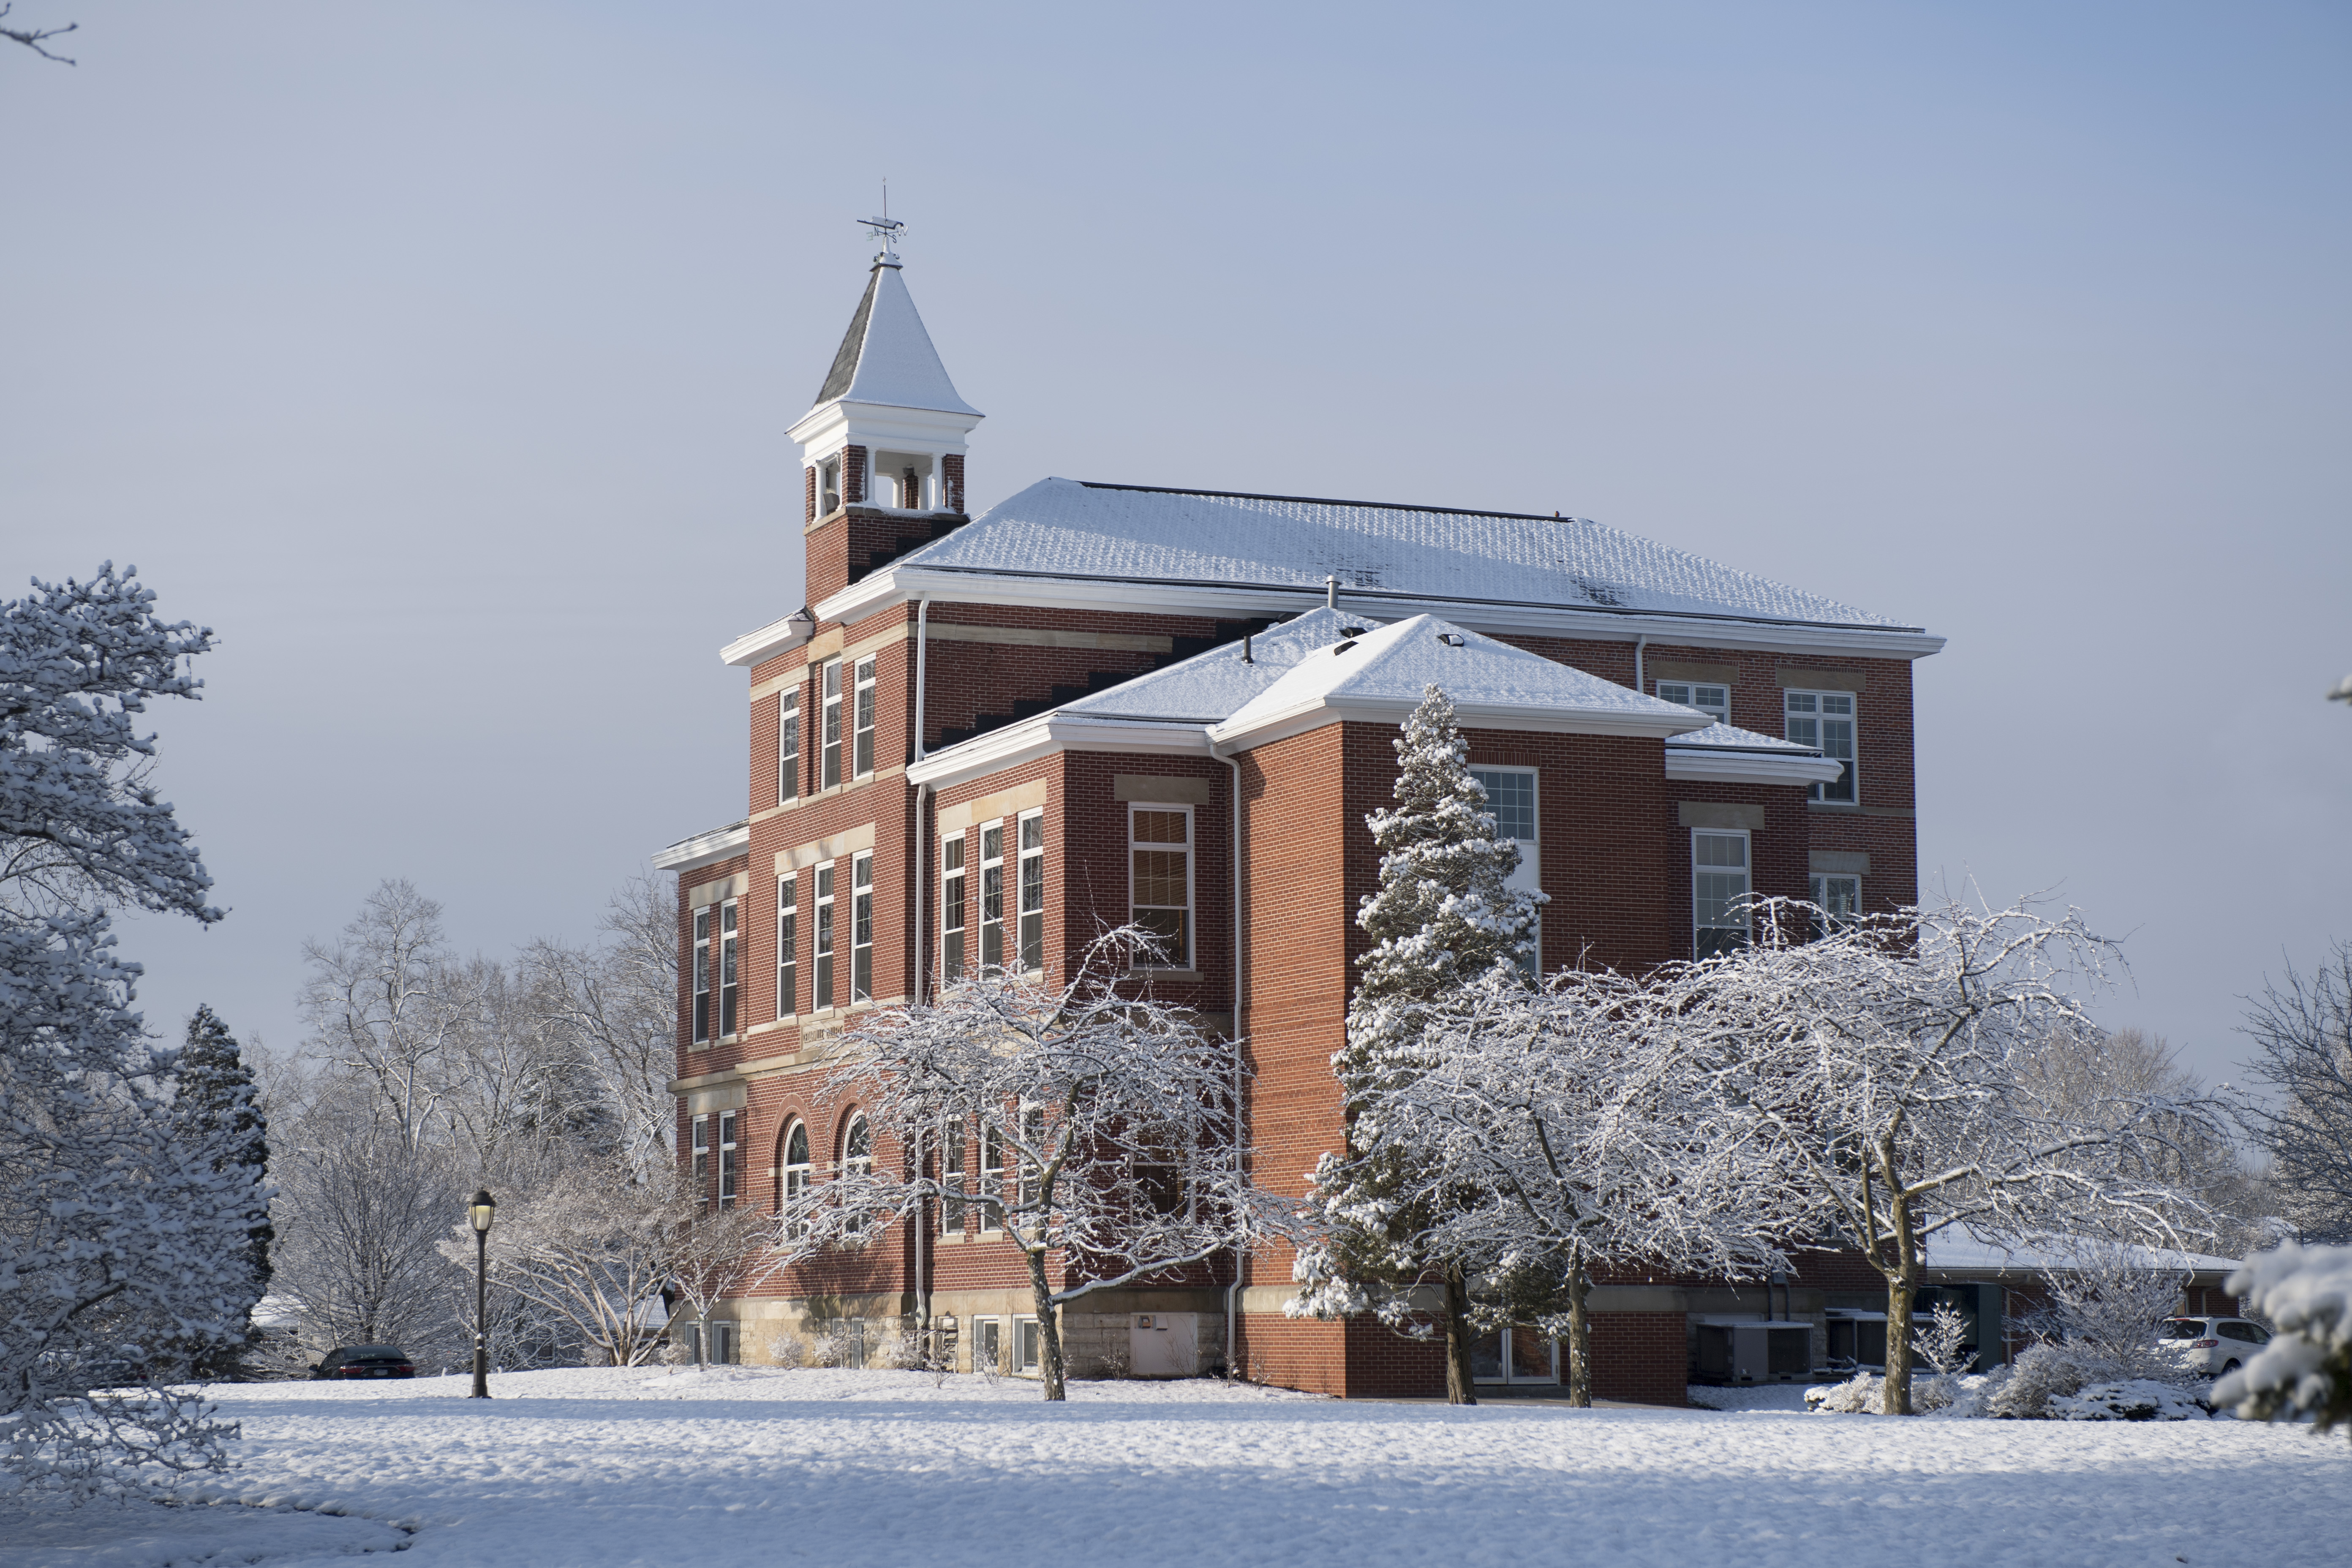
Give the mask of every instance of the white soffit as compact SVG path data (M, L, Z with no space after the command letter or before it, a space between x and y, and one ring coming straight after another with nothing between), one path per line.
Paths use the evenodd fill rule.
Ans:
M748 819L681 840L656 852L650 859L656 870L685 873L749 852L750 837Z

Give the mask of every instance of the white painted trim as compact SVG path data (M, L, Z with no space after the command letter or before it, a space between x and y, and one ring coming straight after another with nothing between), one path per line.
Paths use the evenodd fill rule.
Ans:
M1057 710L1010 724L932 753L907 770L910 784L930 784L944 789L1064 750L1206 755L1210 750L1207 731L1201 725L1150 721L1120 721L1075 714Z
M1660 739L1704 728L1713 721L1691 710L1677 710L1684 717L1667 718L1650 712L1456 701L1455 713L1461 728L1518 730L1539 732L1619 735ZM1335 723L1350 721L1401 725L1418 705L1415 700L1318 693L1285 709L1258 715L1246 726L1235 727L1230 721L1209 727L1206 734L1218 748L1246 750Z
M1390 622L1425 613L1488 635L1530 633L1599 640L1769 651L1835 652L1850 656L1916 659L1941 650L1947 640L1919 629L1805 624L1735 616L1688 616L1500 601L1435 599L1358 588L1349 590L1349 600L1372 617ZM821 620L854 621L923 594L942 601L1019 606L1099 609L1124 613L1196 614L1232 618L1299 612L1314 607L1322 591L1307 586L1053 577L940 567L906 560L875 572L814 607Z
M1665 775L1668 780L1680 781L1796 785L1801 788L1814 782L1829 782L1838 777L1842 768L1835 760L1811 754L1773 753L1708 746L1677 746L1670 742L1665 747Z
M730 643L719 653L722 663L734 667L752 667L762 663L807 641L815 631L816 622L800 610Z
M656 852L650 858L656 870L685 873L749 851L750 831L748 820L703 833Z

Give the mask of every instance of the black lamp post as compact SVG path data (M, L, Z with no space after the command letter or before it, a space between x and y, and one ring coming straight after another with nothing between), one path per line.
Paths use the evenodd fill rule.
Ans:
M469 1398L489 1398L487 1384L486 1311L486 1258L487 1237L494 1219L495 1201L486 1189L478 1191L468 1205L468 1218L478 1241L477 1308L473 1363L473 1387Z

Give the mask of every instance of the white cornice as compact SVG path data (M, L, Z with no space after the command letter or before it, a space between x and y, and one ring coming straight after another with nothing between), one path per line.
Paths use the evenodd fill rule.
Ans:
M1212 744L1220 755L1248 750L1338 722L1353 721L1402 725L1418 705L1413 700L1318 693L1283 709L1251 714L1247 724L1219 723L1207 730ZM1665 718L1651 712L1528 705L1455 701L1456 721L1462 728L1632 736L1661 740L1705 727L1705 723Z
M931 754L907 768L908 783L943 788L1008 769L1060 751L1081 751L1206 755L1210 749L1205 725L1177 721L1114 719L1055 710L1009 724Z
M702 833L661 849L650 858L656 870L685 873L749 852L750 832L748 820Z
M1675 781L1776 784L1803 784L1832 782L1843 773L1843 763L1819 755L1739 750L1715 746L1676 746L1670 743L1665 748L1665 777Z
M738 667L753 667L803 644L814 633L815 621L803 612L797 612L726 645L719 653L723 664Z
M1387 622L1426 613L1489 636L1538 635L1627 642L1642 637L1667 645L1914 659L1938 652L1946 639L1916 629L1827 625L1491 601L1439 599L1343 587L1340 605ZM902 561L872 574L814 607L821 620L850 622L919 596L961 603L1205 616L1233 619L1295 613L1322 602L1322 589L1270 584L1234 585L982 572Z

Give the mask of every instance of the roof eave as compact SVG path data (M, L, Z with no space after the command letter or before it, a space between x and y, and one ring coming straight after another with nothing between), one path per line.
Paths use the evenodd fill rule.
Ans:
M655 853L649 859L656 870L681 873L692 871L749 852L750 832L748 819L684 839Z
M1366 589L1342 589L1340 600L1386 622L1425 613L1488 635L1536 633L1631 643L1638 637L1666 644L1769 651L1840 652L1849 656L1916 659L1939 652L1947 639L1916 628L1833 625L1495 601L1438 599ZM1134 613L1139 586L1154 591L1153 611L1237 617L1310 609L1326 598L1323 587L1283 584L1234 585L1035 574L937 565L909 558L871 574L813 607L822 620L852 622L917 597L1022 606L1097 608Z
M1814 756L1792 756L1713 747L1679 747L1669 743L1665 749L1665 776L1671 781L1801 785L1835 781L1843 773L1843 764L1834 760Z
M804 609L748 634L725 646L719 654L723 663L734 667L754 667L803 644L814 633L816 622Z
M944 788L996 773L1060 752L1076 751L1206 755L1211 750L1205 724L1179 721L1110 719L1055 710L1001 728L931 753L907 768L908 784Z
M1454 700L1455 720L1464 729L1502 729L1552 733L1597 734L1661 740L1703 728L1708 721L1614 710L1464 701ZM1402 723L1417 707L1419 700L1328 693L1249 716L1244 722L1227 721L1208 729L1207 735L1219 754L1255 748L1341 721Z

